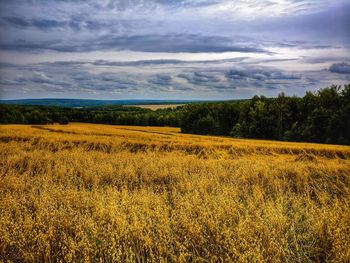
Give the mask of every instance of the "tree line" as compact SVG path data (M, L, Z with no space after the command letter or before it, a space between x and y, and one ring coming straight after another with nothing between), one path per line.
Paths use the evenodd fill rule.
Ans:
M250 100L237 103L224 103L192 105L186 105L182 110L181 128L182 132L187 133L221 135L243 138L269 139L274 140L297 141L344 144L350 144L350 84L343 86L333 86L319 90L315 93L308 91L304 97L287 97L283 93L279 94L277 98L267 98L263 96L255 96Z
M110 105L94 107L80 108L72 108L52 106L11 105L0 105L0 123L5 124L51 124L55 123L66 124L73 122L96 123L101 124L124 125L155 126L167 126L180 127L180 122L179 111L175 109L161 109L154 111L136 107L129 107L117 105Z
M50 106L34 106L0 105L0 123L7 124L44 124L57 123L66 124L70 122L82 122L121 125L164 126L181 127L182 133L188 133L208 135L221 135L242 138L249 138L294 141L345 144L350 144L350 84L343 86L333 86L314 92L307 92L304 97L288 97L282 93L276 98L267 98L263 96L255 96L250 100L214 103L202 103L190 104L172 109L160 109L155 111L141 108L116 105L81 108L69 108Z

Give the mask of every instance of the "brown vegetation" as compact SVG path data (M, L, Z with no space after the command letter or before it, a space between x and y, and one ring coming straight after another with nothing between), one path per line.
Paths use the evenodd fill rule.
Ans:
M313 261L350 262L350 147L342 146L232 139L228 138L181 134L177 128L138 127L80 124L72 124L65 126L54 125L42 126L0 125L0 261L27 262L173 262L308 262Z

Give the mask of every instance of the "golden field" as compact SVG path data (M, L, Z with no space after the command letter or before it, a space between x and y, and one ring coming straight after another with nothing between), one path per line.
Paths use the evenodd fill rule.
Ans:
M183 104L150 104L146 105L128 105L128 107L136 107L140 108L149 109L154 111L160 109L174 108L185 105Z
M70 124L65 126L53 125L42 126L0 125L1 161L0 178L0 261L7 262L350 262L350 147L342 146L248 140L181 134L177 128L138 127L83 124Z

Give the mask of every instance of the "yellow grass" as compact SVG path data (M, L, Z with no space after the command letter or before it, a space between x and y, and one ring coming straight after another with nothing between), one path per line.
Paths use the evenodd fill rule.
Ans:
M350 147L341 146L234 139L181 134L177 128L168 128L71 124L66 126L53 125L41 126L0 125L0 261L25 262L243 262L350 262Z
M163 109L172 108L176 108L176 107L184 105L185 104L151 104L149 105L128 105L126 106L133 107L137 107L141 108L148 109L155 111L153 110Z

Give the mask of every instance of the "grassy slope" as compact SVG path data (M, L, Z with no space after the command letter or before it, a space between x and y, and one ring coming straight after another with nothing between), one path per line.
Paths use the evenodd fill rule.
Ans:
M12 125L0 126L1 162L0 181L0 260L25 261L83 260L152 261L229 261L302 262L327 260L341 262L350 261L350 202L350 147L342 146L248 140L180 134L178 128L137 127L82 124L71 124L66 126L30 126Z

